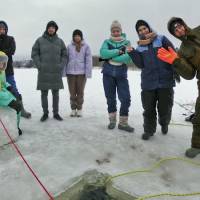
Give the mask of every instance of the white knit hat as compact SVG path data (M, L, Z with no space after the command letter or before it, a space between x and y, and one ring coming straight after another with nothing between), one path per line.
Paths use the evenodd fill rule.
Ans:
M111 25L111 32L112 30L112 29L117 28L121 30L122 32L122 28L120 23L118 22L120 21L114 20Z

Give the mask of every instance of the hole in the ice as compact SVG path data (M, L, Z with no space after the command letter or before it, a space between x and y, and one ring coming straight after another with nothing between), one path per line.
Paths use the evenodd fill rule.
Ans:
M132 200L136 199L136 198L120 190L113 186L111 182L108 183L107 181L110 175L101 173L95 170L93 170L87 172L80 177L76 179L75 183L70 187L56 197L55 200Z

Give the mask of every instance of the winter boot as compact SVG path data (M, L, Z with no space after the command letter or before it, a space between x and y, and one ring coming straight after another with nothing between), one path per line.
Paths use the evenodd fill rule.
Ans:
M200 154L200 148L190 148L186 150L185 155L190 158L194 158L195 157L199 154Z
M110 123L108 125L108 129L114 129L116 125L116 112L112 113L109 113L109 119Z
M118 125L118 129L123 130L129 132L134 132L134 128L129 125L128 122L128 116L120 116L119 124Z
M163 135L166 135L168 132L168 125L162 125L161 127L161 131Z
M22 135L22 131L19 127L21 114L21 110L18 114L17 112L17 122L18 132L19 136Z
M21 110L21 116L28 119L31 118L31 113L26 111L24 107L21 94L19 94L18 101L20 104L22 109Z
M153 133L145 132L144 134L143 132L142 139L145 140L149 140L150 137L153 136Z
M70 116L71 117L75 117L77 114L75 109L71 111Z
M43 114L43 115L40 120L42 122L46 121L48 118L48 114Z
M82 117L82 110L77 110L76 116L78 117Z
M59 114L55 114L54 116L54 120L55 119L59 121L63 121L63 119Z
M190 122L192 122L193 116L194 118L194 113L185 118L185 121Z
M18 133L20 137L22 135L22 131L19 127L18 129Z

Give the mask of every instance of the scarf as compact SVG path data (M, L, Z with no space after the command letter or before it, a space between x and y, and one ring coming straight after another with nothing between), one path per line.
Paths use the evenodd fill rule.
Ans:
M115 42L120 42L124 41L124 37L120 36L121 37L116 37L110 36L110 39Z
M148 33L147 36L146 34L144 39L140 39L137 43L139 44L137 45L141 45L144 46L149 44L152 43L152 42L155 38L157 35L155 32L150 32L152 33Z

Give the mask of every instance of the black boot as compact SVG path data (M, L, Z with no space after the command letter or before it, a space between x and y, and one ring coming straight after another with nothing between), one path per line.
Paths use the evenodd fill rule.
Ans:
M185 118L185 121L190 122L192 122L192 120L194 117L194 113Z
M21 106L21 116L28 119L31 118L31 113L26 111L24 107L21 94L20 93L17 99Z
M54 116L54 120L55 119L59 121L62 121L63 119L59 114L55 114Z
M43 114L43 115L40 120L42 122L46 121L48 118L48 114Z
M18 133L20 137L22 135L22 131L19 127L18 129Z
M143 133L142 138L144 140L149 140L149 139L152 135L153 134L147 133Z
M165 135L168 133L168 125L162 125L161 128L162 134Z

